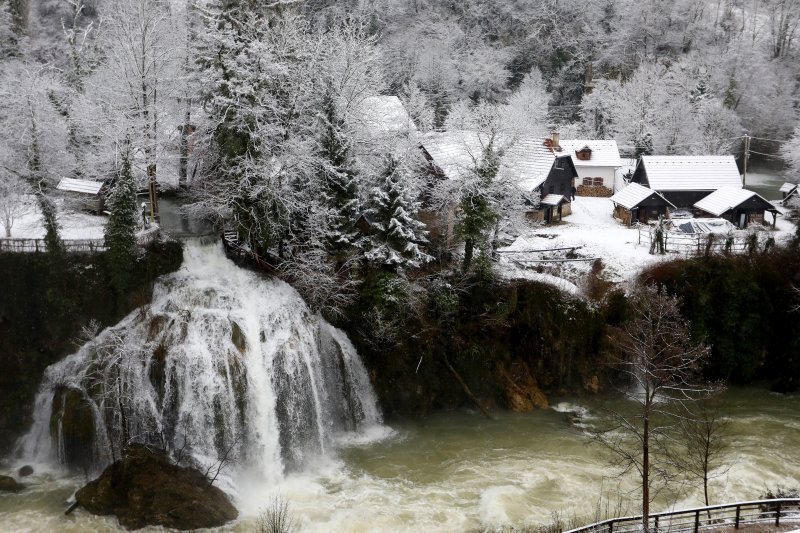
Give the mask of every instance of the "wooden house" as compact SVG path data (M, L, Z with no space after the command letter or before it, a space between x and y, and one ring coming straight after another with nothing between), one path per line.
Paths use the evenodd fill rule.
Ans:
M105 208L105 200L107 192L107 188L103 182L69 178L63 178L57 185L57 190L62 191L71 199L75 202L80 209L93 212L96 214L102 213Z
M502 137L495 139L494 149L498 152L500 163L497 179L516 184L530 200L529 216L533 219L548 222L558 220L555 215L564 216L571 214L570 197L571 188L577 172L569 154L554 148L551 140L528 139L512 142ZM458 131L430 133L423 137L420 148L430 167L429 174L436 179L459 180L471 173L481 161L488 139L479 133ZM547 203L540 201L551 195L562 196L558 203L553 196Z
M779 211L768 201L753 191L736 187L720 188L694 204L694 208L704 213L730 221L740 229L744 229L751 223L764 223L764 214L767 210L773 214L773 226Z
M669 218L669 208L676 207L659 193L636 183L632 183L616 193L610 198L614 206L613 216L625 224L630 226L638 222L643 223L660 219L658 217Z
M690 208L697 202L720 188L742 188L742 180L733 156L642 156L638 163L631 179L631 183L637 183L658 192L675 206L681 208Z
M571 156L578 174L575 185L577 196L609 197L613 194L616 170L623 166L616 141L610 140L567 139L559 141L562 149Z
M799 184L786 182L781 186L779 190L782 194L782 203L793 196L800 196L800 192L798 189Z

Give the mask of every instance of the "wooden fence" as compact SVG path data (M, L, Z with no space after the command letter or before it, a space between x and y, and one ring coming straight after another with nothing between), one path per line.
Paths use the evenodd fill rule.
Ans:
M682 532L697 532L703 529L737 529L746 525L761 524L778 527L782 522L793 522L800 521L800 497L741 502L650 514L647 530L651 533ZM610 519L567 531L566 533L625 533L642 531L642 515Z
M691 234L673 231L663 231L663 250L668 253L677 253L689 256L694 256L714 254L742 254L757 250L763 250L771 236L754 233L721 234L709 233L697 233ZM639 243L650 247L654 252L658 252L658 244L653 242L656 237L656 227L641 224L638 228L639 236Z
M19 253L26 252L32 253L41 252L45 252L47 248L44 239L4 238L0 238L0 252L15 252ZM89 253L102 252L106 250L104 239L63 239L62 242L67 253ZM140 233L137 237L137 244L140 246L146 246L157 240L161 237L161 232L157 230Z

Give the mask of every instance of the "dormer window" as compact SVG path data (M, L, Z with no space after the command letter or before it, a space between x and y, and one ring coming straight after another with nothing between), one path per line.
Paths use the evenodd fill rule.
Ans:
M592 150L588 145L576 151L575 154L577 159L583 161L587 161L591 159L592 154Z
M560 170L564 169L564 165L563 160L562 158L556 158L554 168Z

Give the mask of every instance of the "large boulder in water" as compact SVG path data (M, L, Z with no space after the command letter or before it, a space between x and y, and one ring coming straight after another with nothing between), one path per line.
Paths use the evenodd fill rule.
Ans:
M0 475L0 492L20 492L25 488L24 485L17 483L12 477L8 476Z
M142 445L131 445L124 453L124 457L107 467L98 479L90 482L76 493L76 504L97 515L116 515L123 528L136 529L150 525L185 530L201 528L219 527L236 518L239 514L223 491L216 487L198 470L173 464L164 452L152 449Z

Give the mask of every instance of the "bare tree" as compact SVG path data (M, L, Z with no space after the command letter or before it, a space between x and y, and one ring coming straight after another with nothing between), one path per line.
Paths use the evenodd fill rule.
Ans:
M25 197L26 188L24 182L12 174L5 171L0 166L0 224L2 224L5 230L5 237L10 238L12 235L12 228L16 220L21 216L27 213L31 207L28 203Z
M680 444L676 450L675 464L681 468L688 477L697 479L702 481L705 505L710 505L709 490L709 481L726 473L727 469L717 470L722 464L723 459L730 446L729 441L729 421L724 418L719 403L712 401L699 401L694 405L690 416L681 419L679 425L680 432L679 436Z
M669 468L670 462L665 446L678 421L691 418L690 405L697 400L706 398L719 390L718 385L701 381L699 374L702 365L709 353L708 347L691 341L688 323L680 315L678 297L667 295L664 289L653 285L634 288L629 300L632 316L613 337L614 351L610 361L625 379L626 394L633 404L632 409L609 409L605 420L594 433L594 439L613 453L614 464L626 472L636 471L641 479L642 525L644 532L649 531L650 504L658 489L672 481L674 474Z

